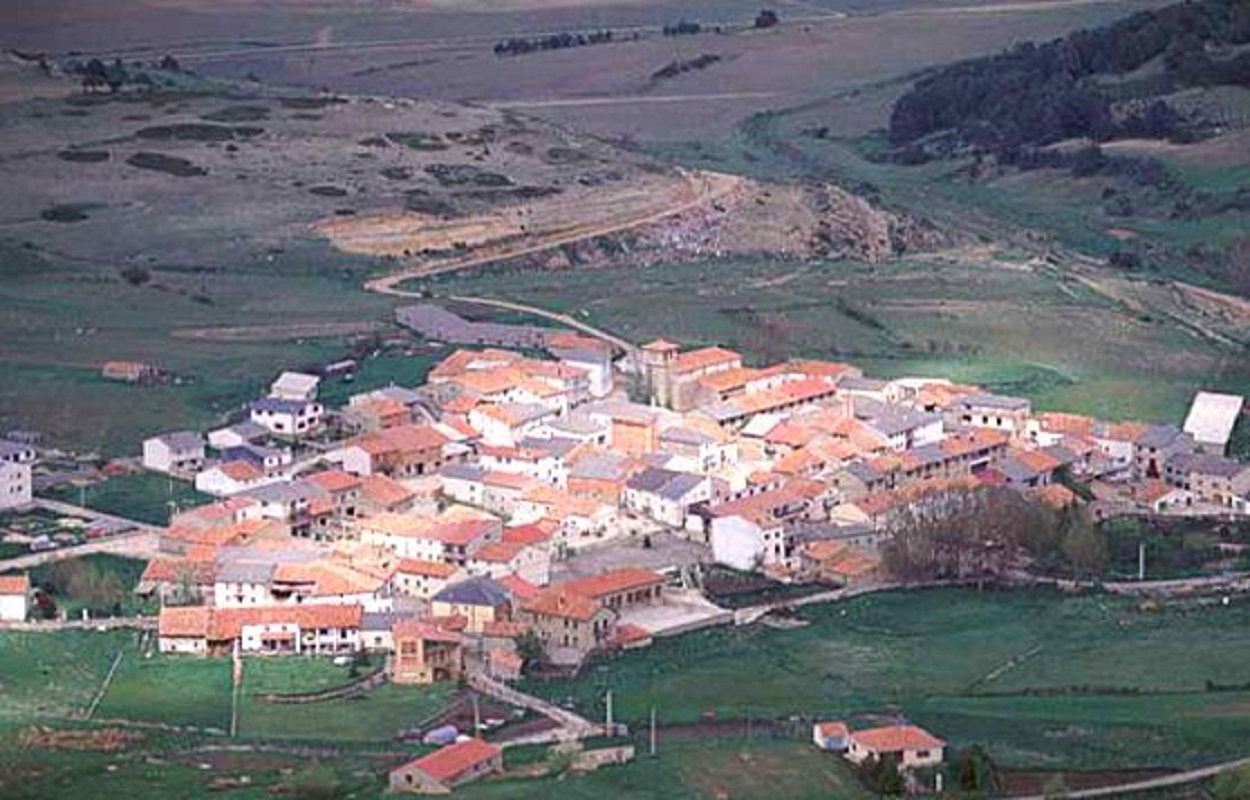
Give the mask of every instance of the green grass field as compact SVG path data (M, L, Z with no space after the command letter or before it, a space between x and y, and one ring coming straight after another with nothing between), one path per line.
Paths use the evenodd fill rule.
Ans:
M141 653L136 647L127 649L120 665L95 715L101 719L114 719L223 730L229 727L231 712L231 668L229 659L202 659Z
M803 742L758 740L665 743L654 758L642 755L633 763L588 774L541 780L499 780L466 787L456 793L475 800L511 800L517 798L559 797L563 800L593 800L606 797L634 800L669 798L715 798L724 796L749 800L837 798L847 800L871 797L840 759L820 752Z
M343 699L307 704L282 704L266 703L254 696L245 675L245 693L240 712L240 736L259 739L314 740L319 742L392 744L394 735L401 730L416 725L437 712L445 705L450 695L448 687L418 687L387 685L365 694Z
M128 631L97 632L72 630L55 633L6 631L0 634L0 721L26 721L73 716L85 712L100 687L117 652L133 646L134 634Z
M154 525L168 524L171 502L183 510L206 503L213 498L196 491L191 483L148 472L140 472L108 478L105 482L83 487L66 485L48 493L47 497L73 504L81 504L98 511Z
M1030 396L1039 408L1180 422L1194 391L1204 387L1250 392L1250 363L1160 318L1146 321L1083 286L1049 271L919 259L883 264L844 262L801 264L771 261L711 262L565 272L557 282L535 280L533 273L447 276L431 283L436 293L495 296L575 315L636 342L662 336L688 344L723 344L740 349L755 363L799 355L847 360L878 376L921 375L981 383L992 389Z
M878 595L802 611L810 626L786 631L760 626L705 631L657 642L650 650L619 656L588 669L575 681L532 684L529 689L557 699L569 697L588 715L601 716L604 692L611 688L618 717L638 724L654 705L661 721L690 722L713 710L719 718L830 718L881 719L903 714L929 727L958 747L980 742L1011 766L1100 768L1192 764L1240 754L1250 739L1250 692L1208 692L1206 684L1239 685L1250 683L1250 667L1242 655L1250 646L1250 604L1146 613L1124 599L1098 595L1067 597L1048 592L985 592L946 590Z

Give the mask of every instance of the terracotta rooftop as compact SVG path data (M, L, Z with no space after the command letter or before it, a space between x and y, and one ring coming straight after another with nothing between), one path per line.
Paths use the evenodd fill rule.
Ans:
M851 739L861 747L879 753L890 753L908 750L933 750L943 748L945 743L917 726L904 724L862 730L851 733Z
M0 575L0 595L24 595L28 593L30 589L30 583L28 575L24 573L17 575Z
M469 770L500 755L502 751L497 745L488 743L479 738L473 738L444 747L430 754L415 760L408 765L419 769L440 783L448 783Z
M564 582L562 586L572 592L596 599L600 599L607 595L662 584L665 580L663 576L653 571L636 568L622 568L597 575Z
M451 576L456 571L455 567L448 563L414 559L401 559L397 566L397 572L408 575L415 575L427 577L446 578Z
M570 591L564 585L556 585L545 588L532 596L521 600L522 609L532 614L587 621L604 608L598 600Z

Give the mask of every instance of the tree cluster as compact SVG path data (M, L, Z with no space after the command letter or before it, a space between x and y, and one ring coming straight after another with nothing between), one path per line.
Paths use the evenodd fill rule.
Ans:
M1167 89L1190 85L1250 84L1250 53L1221 59L1210 53L1210 47L1231 47L1250 42L1250 5L1241 0L1197 0L1133 15L1103 28L1079 31L1043 44L1024 43L998 55L965 61L939 69L918 81L893 107L889 130L891 142L901 147L938 134L952 134L961 145L992 152L1014 147L1042 146L1075 136L1101 141L1119 135L1178 136L1188 123L1162 103L1151 103L1145 110L1118 121L1112 111L1113 96L1094 81L1097 76L1129 73L1162 55Z
M773 27L779 24L780 20L778 15L773 9L762 9L755 18L753 26L757 29L764 29Z
M700 23L693 21L688 21L683 19L677 23L663 26L662 32L664 36L673 36L696 35L702 32L703 28Z
M1062 571L1082 577L1094 577L1106 566L1108 555L1105 538L1085 515L1075 507L1057 511L1013 490L999 487L985 487L932 493L894 514L886 527L891 539L883 550L883 564L892 575L902 580L963 579L995 578L1013 567L1028 564L1045 571Z
M538 52L609 43L615 39L612 30L602 30L587 34L566 32L531 38L514 37L498 42L493 49L496 56L514 56Z

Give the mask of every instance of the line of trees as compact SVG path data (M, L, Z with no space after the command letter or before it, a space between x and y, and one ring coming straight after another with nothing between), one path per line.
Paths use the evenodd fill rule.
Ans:
M514 56L538 52L609 43L615 40L613 32L607 29L586 34L566 32L545 36L529 38L514 37L498 42L493 49L496 56Z

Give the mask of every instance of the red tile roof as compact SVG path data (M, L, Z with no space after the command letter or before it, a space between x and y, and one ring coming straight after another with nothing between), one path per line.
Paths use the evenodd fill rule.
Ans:
M205 606L193 606L191 607L163 607L160 612L158 623L158 634L162 637L175 637L179 638L206 637L210 627L213 609Z
M398 563L397 572L408 575L416 575L428 577L446 578L451 576L456 571L455 567L447 563L413 559L401 559Z
M540 590L538 586L528 581L514 573L510 573L496 580L497 582L519 600L535 596Z
M904 724L856 731L851 734L851 739L862 748L879 753L890 753L908 750L931 750L943 748L945 743L917 726Z
M603 606L598 600L570 591L564 585L554 585L542 590L530 597L522 599L521 606L524 611L537 615L583 620L589 620L602 610Z
M502 538L503 542L516 543L526 545L541 544L549 541L552 537L552 532L540 524L531 523L529 524L503 529Z
M30 589L30 583L28 575L23 573L18 575L0 575L0 594L5 595L23 595L28 593Z
M565 582L562 586L575 593L595 599L600 599L610 594L663 584L665 577L652 571L636 568L622 568L597 575Z
M411 762L408 766L416 767L440 783L453 782L457 777L487 761L498 757L502 752L501 748L478 738L475 738L449 745Z
M331 493L361 488L362 481L359 477L340 470L330 470L306 476L307 481Z

